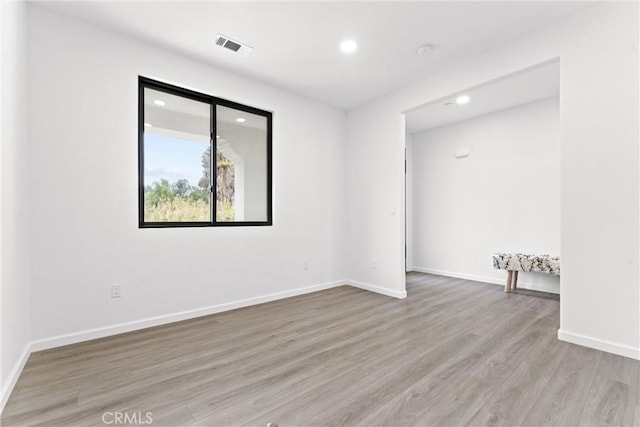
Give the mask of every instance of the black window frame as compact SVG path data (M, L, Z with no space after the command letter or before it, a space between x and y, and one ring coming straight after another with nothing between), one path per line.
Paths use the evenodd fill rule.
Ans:
M177 86L138 75L138 171L139 191L138 204L139 215L138 222L139 228L171 228L194 227L227 227L250 226L273 226L272 209L272 125L273 113L271 112ZM211 157L210 190L210 208L211 216L210 221L196 222L145 222L144 217L144 146L145 118L144 91L147 88L209 104L211 109L210 134ZM217 221L216 216L217 211L216 184L217 156L216 125L216 109L218 105L265 117L267 121L267 217L267 221Z

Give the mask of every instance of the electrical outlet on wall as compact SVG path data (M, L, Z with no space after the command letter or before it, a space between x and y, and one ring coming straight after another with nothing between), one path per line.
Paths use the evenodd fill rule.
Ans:
M309 265L307 261L304 261L303 264L303 270L309 270Z
M374 271L377 267L377 263L376 259L372 259L371 264L371 269L374 269Z
M120 284L112 284L111 287L111 298L120 298L122 295L122 288Z

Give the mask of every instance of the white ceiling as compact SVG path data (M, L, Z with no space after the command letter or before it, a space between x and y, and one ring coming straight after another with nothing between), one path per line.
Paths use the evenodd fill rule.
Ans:
M115 1L57 2L36 2L41 6L120 32L227 70L345 109L354 107L442 69L469 55L473 55L564 18L590 4L586 2L322 2L175 2L155 1L121 2ZM213 45L217 32L253 46L254 50L245 58ZM349 57L341 53L337 45L346 37L358 41L359 49ZM420 56L415 53L418 46L426 43L433 44L435 48L433 54Z
M452 94L448 97L420 107L406 113L406 132L412 134L424 131L433 128L469 119L519 105L559 95L560 87L560 75L559 62L555 61L531 68L502 78L478 87ZM461 105L456 104L456 98L460 95L468 95L470 99L469 103Z
M210 104L156 90L149 88L145 88L145 105L147 109L158 111L166 111L168 117L175 116L177 120L189 116L196 118L204 118L205 128L203 135L209 136L209 125L211 113L210 108ZM218 105L216 112L216 119L218 123L223 122L235 124L244 127L249 127L260 130L266 130L266 117L234 109L229 107ZM239 123L235 120L240 117L245 118L245 122ZM154 101L161 101L165 104L161 106L156 105ZM151 120L145 120L147 123Z
M144 114L145 132L177 137L189 140L209 143L211 132L211 108L209 104L159 91L149 88L145 88L145 109ZM218 105L216 111L216 132L219 142L242 139L248 135L255 135L256 131L266 136L267 119L262 116ZM237 122L238 117L245 118L244 122ZM165 105L157 105L155 101L162 101Z

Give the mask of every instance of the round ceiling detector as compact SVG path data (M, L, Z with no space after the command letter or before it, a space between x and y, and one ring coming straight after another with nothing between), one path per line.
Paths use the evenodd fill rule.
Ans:
M418 47L416 51L416 54L421 55L427 55L433 52L434 48L434 46L430 44L426 44Z

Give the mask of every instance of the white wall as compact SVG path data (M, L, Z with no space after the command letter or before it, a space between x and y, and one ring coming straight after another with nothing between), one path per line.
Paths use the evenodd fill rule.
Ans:
M282 297L316 285L329 286L346 277L345 243L345 113L306 99L73 20L32 5L29 9L29 178L38 185L29 202L32 303L31 328L36 348L89 337L92 333L49 339L130 322L134 324L108 329L109 333L155 323L138 321L187 311L187 315L204 314L210 306L261 301L261 296ZM137 79L140 74L273 112L274 226L268 227L161 229L137 229ZM117 282L123 285L123 298L111 300L108 286ZM310 270L302 270L306 260Z
M403 269L404 215L390 215L392 209L403 205L403 153L405 133L402 112L515 72L559 57L561 74L561 244L562 270L560 338L640 358L638 242L639 157L638 150L638 5L634 3L606 3L587 8L582 12L541 30L493 49L349 112L348 118L349 272L350 277L395 292L403 292L405 288ZM378 259L377 270L370 269L370 258Z
M23 220L26 214L25 203L29 188L25 172L27 139L26 112L26 19L25 4L21 2L0 2L1 59L0 64L0 101L0 261L0 407L1 411L25 360L29 337L29 290L27 281L26 244L27 223Z
M235 154L229 158L234 162L234 197L235 219L241 221L267 221L267 194L266 190L267 162L267 136L266 131L246 128L228 143L229 150ZM240 160L237 164L235 159Z
M413 219L412 270L495 283L504 285L507 272L493 269L491 255L496 252L517 252L560 255L560 215L559 98L555 97L515 107L468 120L414 134L411 142L412 152L409 176L412 186L407 205L414 207L410 215ZM546 273L519 273L518 287L559 293L559 279ZM470 157L455 159L455 153L458 148L471 148Z
M414 191L412 173L414 166L413 135L406 132L405 139L405 159L406 163L405 172L405 223L406 251L405 270L410 272L412 267L416 265L414 261L414 235L415 235L413 215L414 211L414 201L412 196Z
M347 128L348 136L347 152L348 226L348 273L350 281L365 284L371 289L399 297L406 297L405 280L405 252L404 225L405 221L404 172L404 137L405 133L404 118L393 106L389 107L386 102L374 102L366 106L349 112Z

